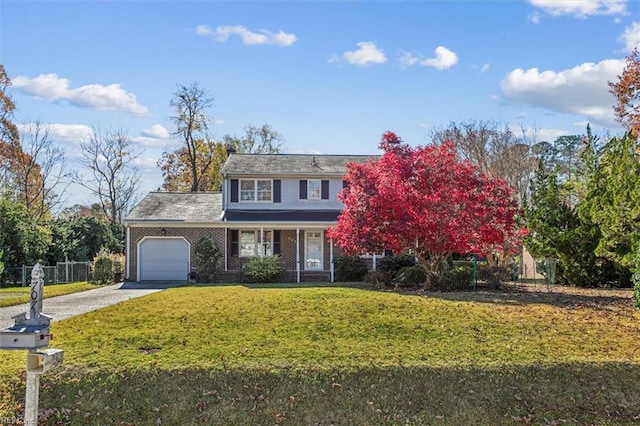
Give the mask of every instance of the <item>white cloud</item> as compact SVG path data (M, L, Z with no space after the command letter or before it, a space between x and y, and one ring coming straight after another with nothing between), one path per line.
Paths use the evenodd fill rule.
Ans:
M617 75L621 73L624 66L624 60L602 60L598 63L584 63L573 68L561 71L540 71L536 68L525 70L519 68L509 72L501 82L501 90L504 100L513 105L527 105L545 108L551 111L585 116L588 120L593 121L606 125L613 125L614 121L612 105L614 100L609 91L608 81L616 81Z
M79 143L80 141L89 139L93 134L93 129L87 125L77 124L42 124L44 129L48 130L49 138L54 141L61 142ZM30 123L28 124L18 124L17 126L20 132L25 133L35 128L35 123Z
M483 73L487 71L491 68L491 64L490 63L486 63L481 66L476 65L472 65L472 68L475 69L479 69L479 73Z
M206 25L198 25L196 28L196 34L203 36L209 36L214 38L220 42L224 42L228 40L230 36L235 35L239 36L243 44L248 45L267 45L272 44L282 46L289 46L293 44L298 40L296 34L286 33L281 30L276 33L266 30L261 30L258 32L252 32L242 25L228 26L219 26L214 30Z
M132 163L139 168L144 171L155 171L158 167L157 165L158 159L152 158L146 158L138 157L134 159L133 158Z
M410 67L416 64L417 64L419 59L409 52L402 51L402 53L398 60L399 63L402 68L405 68Z
M534 140L534 142L543 142L541 141L551 142L555 141L558 137L576 134L576 132L573 132L562 129L546 128L542 128L528 127L523 129L526 137Z
M367 66L373 64L378 64L385 63L387 60L383 50L379 48L372 42L357 42L358 50L344 52L340 57L335 56L329 59L329 62L337 62L344 61L350 64L361 66Z
M535 24L538 24L540 21L540 15L537 11L532 13L528 16L529 21Z
M529 3L536 7L541 9L552 16L571 15L580 18L584 18L595 15L617 15L626 13L626 6L627 0L529 0ZM533 20L538 18L529 18L536 24L538 22Z
M138 143L146 147L157 148L164 148L175 143L171 136L165 127L159 124L155 124L147 128L142 130L139 136L134 136L130 138L133 142Z
M435 49L435 57L431 58L421 59L410 52L402 51L402 53L398 60L399 63L402 68L406 68L418 64L422 66L427 66L442 70L450 68L458 62L458 58L456 54L444 46L440 46ZM487 70L490 64L485 64L482 68L481 73Z
M619 38L625 45L624 51L628 52L632 52L636 48L640 48L640 22L633 22L630 26L626 27L623 33Z
M50 74L41 74L34 78L19 76L13 79L13 86L25 93L33 96L51 101L58 101L65 100L74 105L79 107L97 110L118 110L139 116L148 115L148 109L137 102L135 95L121 88L119 84L104 85L94 84L71 88L69 79L60 78L56 73Z
M454 52L443 46L438 46L435 50L435 58L428 58L419 62L421 65L435 68L439 70L444 70L450 68L458 62L458 57Z
M155 124L150 127L141 131L141 135L146 137L158 139L169 139L170 137L169 133L165 127L159 124Z

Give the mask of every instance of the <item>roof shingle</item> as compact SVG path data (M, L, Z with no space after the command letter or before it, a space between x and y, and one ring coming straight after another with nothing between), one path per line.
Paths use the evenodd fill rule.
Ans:
M363 163L370 159L375 159L380 157L371 155L321 155L299 154L257 154L231 153L223 167L222 172L229 175L320 175L327 175L341 176L345 174L347 162L353 162Z
M220 222L222 211L222 194L219 192L197 192L187 193L165 192L150 192L141 200L125 218L124 222L164 221L177 222Z

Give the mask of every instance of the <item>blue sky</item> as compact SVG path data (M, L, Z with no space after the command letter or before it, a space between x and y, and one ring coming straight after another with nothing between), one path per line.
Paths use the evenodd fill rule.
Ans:
M65 148L70 166L75 167L79 140L87 137L92 127L125 129L142 154L136 161L142 175L142 192L157 189L163 181L156 163L162 152L176 149L169 102L178 84L198 83L215 97L213 136L242 135L244 126L268 124L285 136L284 153L375 154L381 133L392 129L411 144L424 144L431 129L464 120L492 120L520 129L539 140L552 140L561 135L583 133L588 121L596 131L620 132L613 118L613 98L606 85L621 73L625 58L640 42L640 2L635 0L411 1L52 1L4 0L0 5L0 60L14 83L10 92L17 106L15 121L25 127L36 119L48 125L52 139ZM67 190L67 203L91 203L90 196L74 186Z

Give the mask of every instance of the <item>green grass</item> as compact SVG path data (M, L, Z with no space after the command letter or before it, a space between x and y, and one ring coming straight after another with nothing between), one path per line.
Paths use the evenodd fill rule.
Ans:
M65 368L42 376L42 408L51 407L43 424L154 424L159 420L164 424L416 424L632 424L640 419L640 393L636 392L640 376L640 314L632 308L631 292L519 293L485 293L408 295L351 288L311 287L212 286L175 288L53 324L54 346L65 350ZM17 413L25 385L17 372L23 368L24 352L4 352L0 368L2 398L0 416Z
M24 303L28 303L30 300L30 289L29 285L24 287L20 287L0 288L0 307L4 307L18 305ZM48 285L44 286L44 292L43 297L46 298L59 296L88 290L96 288L100 286L84 282L77 282L75 283Z

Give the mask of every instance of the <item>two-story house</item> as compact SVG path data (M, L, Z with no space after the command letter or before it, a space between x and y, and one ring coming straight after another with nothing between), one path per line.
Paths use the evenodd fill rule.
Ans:
M337 196L344 186L343 176L347 162L365 162L373 156L269 154L245 154L231 153L222 170L223 184L221 193L179 193L151 192L126 216L127 279L136 281L151 280L187 280L194 264L194 246L203 235L212 238L224 254L220 275L227 281L235 281L243 264L251 257L279 254L290 281L333 280L333 259L337 252L331 240L327 238L326 230L334 225L343 206Z

